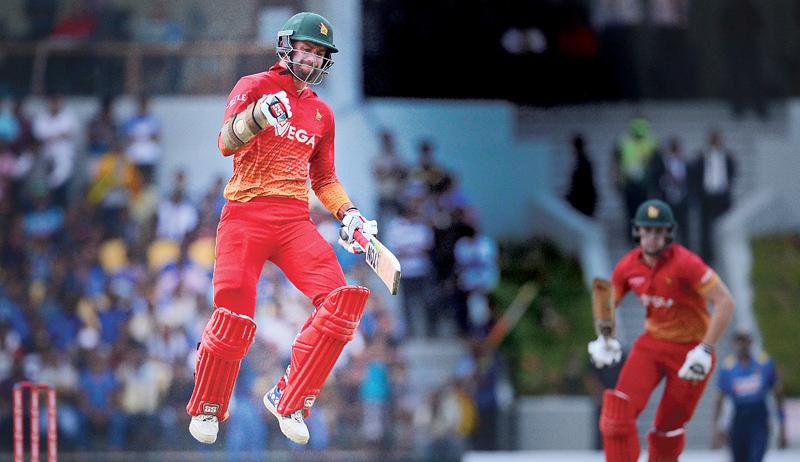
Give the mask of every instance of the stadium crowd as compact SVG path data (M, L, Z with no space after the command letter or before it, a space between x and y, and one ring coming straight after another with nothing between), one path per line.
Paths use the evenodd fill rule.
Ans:
M193 197L183 172L171 172L161 189L154 182L162 152L159 121L142 97L130 118L118 120L112 99L100 101L92 120L81 121L60 97L54 96L35 114L23 99L6 103L0 112L0 432L0 450L11 449L11 387L21 379L53 383L58 392L60 446L65 450L196 448L184 428L188 420L184 408L192 387L195 352L211 302L214 235L222 206L224 178L214 180L203 194ZM493 407L497 364L478 367L481 339L490 319L487 293L498 279L495 244L477 231L476 219L456 178L434 162L431 142L422 142L418 166L406 166L395 153L387 131L383 152L374 159L376 182L381 185L379 209L386 243L394 248L404 267L401 304L390 298L365 265L335 244L339 224L323 208L312 207L312 218L337 251L349 281L373 288L357 338L348 346L309 421L312 448L392 448L426 454L455 455L465 447L465 438L479 425L478 408ZM231 451L287 447L285 441L268 423L260 397L284 371L294 334L309 315L310 304L270 262L266 264L258 288L256 320L261 329L243 365L223 443ZM424 395L409 380L408 362L400 347L405 338L427 336L460 336L472 346L453 369L453 379Z

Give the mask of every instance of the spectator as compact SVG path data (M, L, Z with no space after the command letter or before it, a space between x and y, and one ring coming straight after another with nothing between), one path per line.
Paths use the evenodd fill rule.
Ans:
M381 444L384 448L387 443L386 437L390 426L389 415L390 386L388 357L385 344L379 341L369 344L364 354L366 360L362 381L359 389L359 393L362 403L363 416L362 421L362 436L371 444Z
M106 97L101 100L99 112L93 117L89 124L88 139L88 151L90 158L94 160L98 157L112 149L119 131L117 124L114 117L114 100L110 97Z
M127 142L126 152L130 159L138 168L147 183L153 182L155 177L157 167L162 155L162 148L160 143L161 129L160 122L150 110L150 99L145 96L140 96L138 100L137 112L123 124L122 130Z
M647 168L649 163L656 153L657 143L651 131L649 122L643 118L635 118L630 121L628 131L620 137L615 146L614 159L614 173L616 185L624 200L626 221L632 218L639 204L647 199L648 185Z
M567 194L566 199L571 206L586 216L593 217L595 212L597 201L597 193L594 180L593 168L585 147L585 140L582 134L575 134L572 139L572 151L574 160L569 189Z
M707 144L701 151L691 167L695 193L694 197L699 198L701 222L701 235L700 252L703 259L712 262L715 256L712 245L714 229L717 219L725 213L732 206L733 185L736 173L736 165L732 153L724 146L720 132L716 129L709 131Z
M762 462L768 446L770 422L767 401L769 394L773 392L777 409L779 426L777 442L778 448L785 449L787 445L784 404L782 388L774 363L765 353L753 354L751 337L747 332L739 331L734 336L735 354L726 358L717 380L718 391L714 408L714 423L719 423L723 400L728 397L733 403L733 418L728 430L728 442L734 462ZM725 440L725 434L717 430L712 437L712 448L720 448Z
M688 167L681 142L676 138L670 138L667 149L652 159L651 164L650 197L655 197L665 201L671 206L675 219L680 225L677 229L677 240L684 245L690 246L688 233L690 229L689 216L689 192L690 186L688 174Z
M400 215L389 222L386 233L386 243L390 246L397 257L403 269L403 280L401 288L405 327L405 331L411 336L427 336L436 335L439 322L439 311L428 304L432 287L431 280L434 275L430 255L434 242L434 235L431 226L423 220L419 212L420 200L408 204L402 211Z
M52 170L48 177L48 187L53 193L54 200L60 204L66 204L67 186L72 176L76 153L76 143L79 127L78 119L72 111L64 108L62 96L56 95L49 98L47 110L39 113L33 120L33 134L41 144L41 151L44 159L52 164Z
M172 239L178 242L182 241L188 234L194 230L198 223L198 212L196 208L186 197L185 193L182 188L176 187L171 194L169 199L159 205L157 217L158 222L157 229L157 237ZM183 173L178 173L175 177L181 177Z
M97 161L87 196L88 203L98 207L101 215L101 222L105 227L107 233L106 237L117 237L123 235L124 230L122 216L128 205L141 190L142 184L138 170L126 157L121 148L121 143L114 138L109 150L102 155Z
M411 170L411 179L414 184L410 186L422 187L420 193L425 194L442 192L447 176L446 171L435 162L433 154L433 143L429 140L422 140L419 144L418 161L417 166Z
M455 309L457 325L462 334L467 334L473 331L484 332L490 318L488 294L499 282L498 251L495 241L487 235L479 233L475 225L465 227L464 236L457 240L455 246L455 272L457 276L457 284Z
M375 181L378 198L378 220L385 222L399 213L402 201L401 195L408 172L406 167L395 151L394 137L389 131L383 130L380 135L381 143L381 149L378 155L372 161L372 174Z

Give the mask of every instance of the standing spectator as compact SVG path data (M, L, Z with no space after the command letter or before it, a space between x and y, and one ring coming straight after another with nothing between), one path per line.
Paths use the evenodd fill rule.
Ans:
M362 401L362 435L370 444L381 443L386 444L385 439L389 426L389 417L390 383L387 346L383 342L383 338L376 338L368 345L364 355L365 361L363 376L359 389L359 396Z
M682 225L677 228L677 240L686 246L688 242L689 222L688 218L689 204L689 190L688 167L680 140L676 138L671 138L668 143L668 147L651 161L650 197L655 197L663 200L669 204L672 208L676 221Z
M587 216L592 217L595 213L597 202L597 194L592 165L587 154L585 146L585 137L581 134L575 134L572 139L572 151L574 160L569 189L566 199L572 207Z
M22 154L32 149L35 141L33 134L32 122L28 116L24 113L24 102L22 98L17 98L12 104L12 109L11 113L16 121L16 125L18 129L16 132L16 137L10 140L10 146L13 151L18 154Z
M75 145L79 127L78 120L72 111L64 108L62 98L59 94L49 98L47 110L37 114L33 121L33 133L37 140L41 142L41 152L45 159L52 163L52 170L48 177L48 186L53 193L54 200L61 204L65 203L68 182L72 176L76 152Z
M435 162L433 154L433 143L429 140L422 140L419 144L418 163L411 173L411 178L417 187L422 186L422 194L437 193L441 192L448 176L445 170Z
M162 147L160 143L161 130L160 121L150 112L150 99L145 96L139 96L137 112L123 124L122 130L126 138L127 144L126 151L131 160L139 169L145 181L150 184L154 179L155 171L162 155Z
M777 409L779 422L778 447L784 450L787 446L787 440L782 387L773 361L765 353L753 354L751 337L747 332L739 331L734 338L735 354L727 357L718 377L718 390L714 410L714 423L719 422L723 401L727 396L733 403L733 419L728 430L728 441L734 462L761 462L767 449L769 432L769 414L767 404L768 395L773 392ZM712 448L720 448L724 442L726 436L718 430L713 436Z
M158 206L157 219L157 236L161 238L167 238L180 242L185 238L187 234L193 231L197 225L199 217L197 208L186 198L186 194L183 186L185 182L185 175L182 171L176 172L174 184L176 185L171 194L169 200L164 202Z
M465 235L458 240L455 245L455 272L457 276L455 311L457 324L462 334L466 334L474 329L483 330L486 326L490 317L488 294L496 285L499 280L498 259L497 245L491 237L480 233L473 224L465 228Z
M438 311L428 305L430 294L433 271L430 255L434 242L434 234L432 228L420 215L420 200L408 204L402 211L400 215L391 221L386 234L386 241L391 247L400 262L403 269L403 281L401 288L405 319L405 331L415 336L430 335L436 335L439 320Z
M702 258L707 261L713 261L714 257L712 243L713 230L717 219L731 207L733 186L736 169L735 161L731 152L724 146L719 131L714 129L709 132L707 145L701 151L691 168L694 186L694 197L698 197L700 202L701 228L701 242L700 249Z
M118 141L113 139L109 150L97 159L87 198L89 203L94 206L99 206L102 224L104 224L108 237L117 237L121 235L124 226L123 215L129 204L141 189L141 181L139 172L136 168L125 156Z
M647 197L647 167L656 152L657 142L652 134L649 122L643 118L634 118L630 122L628 131L620 137L616 145L614 154L615 182L625 201L625 217L632 217L635 213L637 208Z
M105 97L101 100L99 112L92 118L89 124L88 137L88 149L90 158L93 160L110 150L118 133L118 127L114 117L113 110L114 100L110 97Z
M407 168L397 154L395 148L394 138L391 132L385 130L380 133L381 143L381 151L372 161L372 171L378 195L379 220L387 220L400 213L401 195L407 174Z

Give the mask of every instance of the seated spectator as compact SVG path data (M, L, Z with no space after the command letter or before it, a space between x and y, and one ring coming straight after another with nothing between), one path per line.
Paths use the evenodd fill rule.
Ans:
M161 158L163 150L160 143L161 129L160 121L150 112L150 99L145 96L140 96L138 101L137 112L122 125L122 131L126 141L126 153L142 174L146 182L154 181L155 170Z

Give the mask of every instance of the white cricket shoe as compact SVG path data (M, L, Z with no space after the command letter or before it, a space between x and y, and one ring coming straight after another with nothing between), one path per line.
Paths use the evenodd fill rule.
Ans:
M193 416L190 422L189 429L191 435L199 442L207 444L211 444L216 441L219 427L218 418L213 415L203 415Z
M282 432L288 439L298 444L307 444L310 436L306 425L303 418L303 409L300 409L289 415L280 415L277 410L277 405L280 399L282 392L276 385L264 395L263 402L267 410L277 418Z

